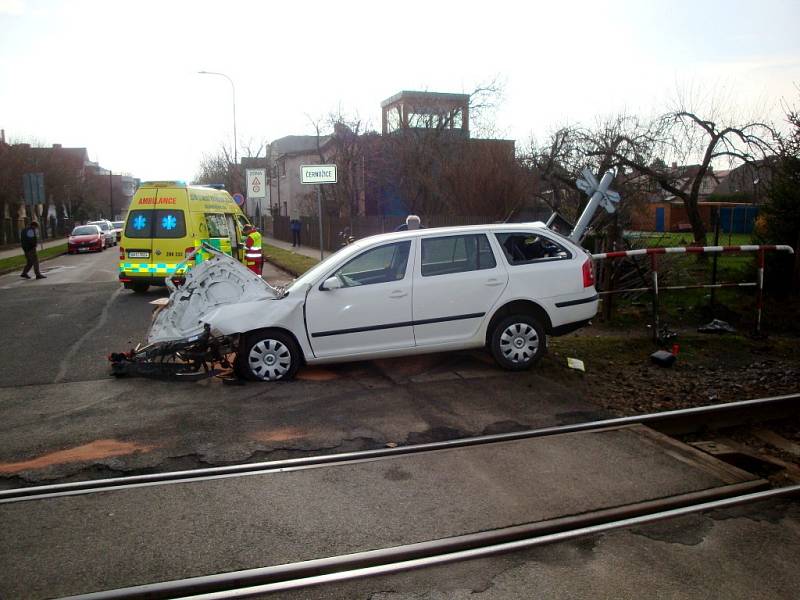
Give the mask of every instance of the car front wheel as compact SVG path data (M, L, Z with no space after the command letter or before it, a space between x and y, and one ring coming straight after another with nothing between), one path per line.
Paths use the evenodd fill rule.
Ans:
M504 368L517 371L528 369L539 360L546 351L546 337L543 328L535 318L527 315L512 315L500 321L493 330L490 345L491 352L496 362Z
M238 351L235 365L237 373L247 379L254 381L272 381L292 379L300 366L301 358L300 351L294 339L284 332L277 330L263 330L252 333L245 337Z

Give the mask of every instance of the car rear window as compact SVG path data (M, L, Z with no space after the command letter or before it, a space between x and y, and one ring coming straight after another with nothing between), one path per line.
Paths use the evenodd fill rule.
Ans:
M167 209L157 209L153 210L134 210L129 213L125 229L125 236L134 239L172 239L185 237L186 233L185 217L183 210Z
M526 264L539 261L570 258L571 254L566 248L551 239L532 232L514 232L512 233L499 233L495 234L498 241L509 264L514 265Z
M89 226L83 226L74 228L71 234L72 236L89 235L95 235L99 233L97 227L93 225Z

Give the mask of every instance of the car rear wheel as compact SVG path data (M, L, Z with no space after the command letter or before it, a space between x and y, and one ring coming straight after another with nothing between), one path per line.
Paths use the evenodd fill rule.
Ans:
M490 345L491 352L496 362L505 369L518 371L528 369L540 359L546 351L546 338L543 327L534 317L527 315L513 315L504 319L497 324L492 334Z
M241 376L252 381L272 381L292 379L300 366L301 358L300 350L292 337L284 332L276 330L263 330L252 333L245 337L239 349L235 363L236 372Z

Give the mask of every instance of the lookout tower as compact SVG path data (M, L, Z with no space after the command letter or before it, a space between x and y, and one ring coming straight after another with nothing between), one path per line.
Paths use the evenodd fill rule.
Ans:
M408 91L402 91L381 102L382 112L382 134L387 135L400 130L415 129L447 130L469 139L469 95L432 92Z

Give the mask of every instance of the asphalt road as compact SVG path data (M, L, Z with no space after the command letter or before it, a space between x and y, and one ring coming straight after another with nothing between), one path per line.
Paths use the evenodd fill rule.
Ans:
M64 256L42 264L47 280L21 280L17 273L0 277L0 327L6 342L0 346L0 437L0 487L155 470L159 471L383 446L388 443L411 443L576 421L599 416L595 409L571 391L532 372L512 374L498 369L484 352L459 353L302 369L296 382L226 386L216 379L195 383L161 382L138 378L116 380L108 375L107 354L127 350L145 338L152 311L151 300L167 296L165 289L153 288L146 295L123 290L116 280L117 248L99 254ZM273 282L287 282L289 275L268 267L264 277Z

